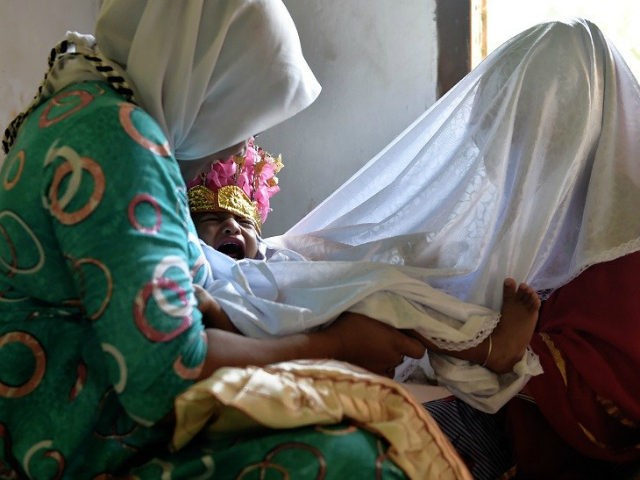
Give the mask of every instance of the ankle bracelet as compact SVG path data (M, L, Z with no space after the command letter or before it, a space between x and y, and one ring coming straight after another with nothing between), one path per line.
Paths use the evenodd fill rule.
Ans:
M480 365L485 368L492 352L492 335L490 334L488 338L489 340L489 344L487 353L484 362Z

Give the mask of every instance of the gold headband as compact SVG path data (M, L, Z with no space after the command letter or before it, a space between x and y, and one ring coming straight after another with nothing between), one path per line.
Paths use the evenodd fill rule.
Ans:
M189 208L192 213L200 213L220 211L225 211L249 220L253 223L258 233L260 233L262 225L256 204L246 195L242 189L234 185L227 185L213 191L201 184L193 187L188 190L188 196Z

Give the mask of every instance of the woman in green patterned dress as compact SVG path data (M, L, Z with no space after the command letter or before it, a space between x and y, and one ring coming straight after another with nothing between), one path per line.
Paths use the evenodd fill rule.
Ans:
M158 478L170 470L174 478L234 477L236 459L257 462L284 438L305 438L325 457L327 478L371 477L378 468L391 478L403 477L403 472L388 460L381 463L375 435L356 428L349 436L321 435L311 428L262 437L229 448L195 444L176 454L166 451L172 432L171 414L176 396L221 366L260 365L297 358L338 358L381 373L394 366L403 356L420 357L425 349L418 341L373 320L355 315L323 331L272 340L254 340L219 329L205 329L195 299L193 282L198 283L207 269L188 213L184 178L204 164L243 149L245 139L278 123L307 107L319 94L319 86L303 58L294 24L281 1L194 0L189 2L130 0L105 0L93 36L70 33L51 53L48 73L31 105L8 127L3 143L6 154L0 174L0 478L98 478L134 474L139 478ZM366 345L360 332L367 328ZM351 455L344 455L346 441Z

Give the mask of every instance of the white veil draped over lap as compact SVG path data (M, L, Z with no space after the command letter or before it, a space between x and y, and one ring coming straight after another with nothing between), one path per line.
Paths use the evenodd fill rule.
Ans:
M570 281L588 266L620 257L640 249L640 217L635 210L640 203L640 97L638 84L621 57L594 24L579 19L535 26L504 44L325 201L283 235L265 240L277 252L269 262L229 262L212 252L219 300L238 328L248 334L262 336L289 333L320 325L344 310L358 311L403 328L411 328L453 350L477 345L495 328L502 299L502 282L507 275L526 282L544 294ZM511 373L497 376L483 367L442 355L428 355L439 381L476 408L494 412L523 387L530 376L542 373L537 358L529 351ZM311 260L302 262L291 250ZM243 293L224 296L234 289ZM278 262L293 257L297 262Z

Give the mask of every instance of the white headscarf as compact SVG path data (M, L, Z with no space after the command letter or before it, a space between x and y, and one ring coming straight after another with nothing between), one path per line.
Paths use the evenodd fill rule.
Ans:
M389 263L425 267L425 280L462 300L498 309L501 303L503 278L510 275L540 290L555 289L574 278L587 267L640 250L640 87L622 58L594 24L578 19L535 26L504 44L337 191L280 238L267 239L272 245L289 247L310 258L347 260L368 259Z
M266 239L271 247L287 247L314 260L279 263L278 252L266 262L232 261L219 252L209 251L217 284L216 297L237 327L249 335L276 335L322 324L344 310L358 311L400 328L415 329L446 349L467 349L487 337L497 323L504 277L512 276L541 290L558 288L591 265L613 259L640 249L640 217L636 211L640 202L640 87L621 57L596 26L584 20L539 25L515 37L486 60L351 179L283 236ZM537 358L527 353L510 373L498 376L479 366L443 355L430 354L429 359L439 381L474 406L494 412L523 387L529 377L542 372Z
M200 159L235 145L291 117L311 104L319 94L321 88L303 57L295 25L281 0L105 0L96 25L96 36L67 31L66 38L52 49L49 60L50 68L31 103L24 112L17 116L4 133L3 148L10 148L26 115L44 100L65 87L76 82L111 79L112 86L128 100L133 99L155 119L165 131L177 159L186 161Z
M106 57L122 65L135 90L138 104L157 120L166 133L178 160L190 160L202 158L236 144L285 120L310 105L320 93L320 87L303 57L296 28L286 8L280 0L105 0L96 25L95 34L98 47Z

